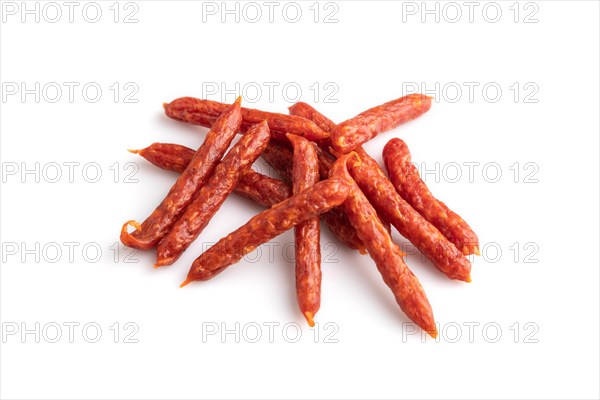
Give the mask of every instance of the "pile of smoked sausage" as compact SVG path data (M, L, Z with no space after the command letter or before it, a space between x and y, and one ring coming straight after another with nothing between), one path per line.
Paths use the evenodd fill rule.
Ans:
M208 100L185 97L164 105L166 116L181 121L210 128L202 145L196 150L174 144L155 143L145 149L133 151L158 167L181 174L160 204L142 224L130 220L123 225L120 238L125 245L138 249L158 248L156 267L173 264L199 235L232 191L267 208L199 256L193 263L182 287L193 281L211 279L260 245L294 227L295 236L297 296L300 310L311 327L320 305L321 270L320 265L320 224L321 220L343 244L370 255L404 313L432 337L437 335L432 310L421 284L405 263L400 247L391 239L390 224L424 254L438 270L450 278L470 282L471 263L466 256L479 253L478 238L466 222L443 203L435 198L420 177L405 143L399 139L391 139L382 150L387 175L361 145L379 134L428 112L432 98L414 93L370 109L337 125L306 103L299 102L289 108L290 115L241 108L241 97L230 105ZM281 180L257 173L250 167L260 155L280 174ZM241 139L227 152L236 133L242 133ZM129 225L136 229L129 233Z

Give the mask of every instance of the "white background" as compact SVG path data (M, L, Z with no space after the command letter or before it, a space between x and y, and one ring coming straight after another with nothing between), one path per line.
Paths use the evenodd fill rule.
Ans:
M1 314L2 328L0 390L1 398L299 398L303 397L406 398L599 398L598 203L599 3L542 1L527 3L497 2L502 14L494 24L495 6L476 5L471 23L465 3L438 3L439 23L433 13L421 22L422 3L340 1L320 6L316 24L313 2L298 2L303 14L297 24L285 20L280 2L270 23L266 4L259 3L263 19L250 24L255 12L239 3L240 21L204 13L202 2L135 1L133 6L120 3L117 24L112 1L99 3L103 15L96 24L83 19L81 1L69 23L67 6L59 2L63 19L51 24L55 11L39 3L40 22L31 14L22 23L20 2L15 16L3 1L0 74L3 87L1 110ZM181 96L206 97L207 83L249 90L256 84L264 90L252 107L283 112L294 100L293 86L302 88L302 98L338 122L370 107L404 95L406 81L440 88L429 114L373 140L365 147L379 162L385 141L400 136L409 144L415 161L434 171L425 178L434 193L471 223L487 252L473 262L472 284L450 281L415 254L406 260L426 289L442 334L438 343L414 333L369 258L339 246L324 229L323 295L318 338L306 325L295 303L293 262L283 254L293 239L290 231L212 281L178 288L193 260L206 243L215 242L262 209L246 200L232 195L195 244L171 267L153 270L155 251L133 254L115 245L122 222L132 218L142 220L151 212L177 177L125 151L159 141L199 146L207 130L166 119L161 104ZM21 82L34 89L36 82L62 85L62 98L53 104L54 91L21 97ZM104 90L95 104L82 97L81 88L92 81ZM239 344L233 334L202 337L209 327L234 329L239 322ZM238 93L217 92L208 97L231 102ZM63 82L76 82L73 103ZM21 335L23 329L34 329L39 322L39 344L34 334ZM137 84L136 104L123 101ZM263 329L259 343L251 343L257 324ZM465 162L479 163L471 180ZM102 328L102 336L93 344L93 325ZM292 344L295 324L302 328L300 340ZM124 16L135 11L136 23L123 23ZM97 183L88 183L95 176L95 164L103 174ZM22 175L23 168L35 169L37 162L41 172ZM71 344L67 324L77 322ZM111 87L116 81L120 88L116 104ZM462 97L454 103L455 87L462 87ZM77 163L70 183L68 162ZM465 82L476 84L471 100ZM63 336L52 344L58 324ZM270 342L268 323L277 324ZM276 86L271 99L265 81ZM494 86L503 90L495 103ZM463 16L452 24L457 7ZM333 24L322 21L333 11ZM56 163L62 177L55 184ZM462 175L455 183L456 164ZM503 175L493 184L497 169ZM85 337L81 327L92 326ZM482 87L492 87L484 98Z

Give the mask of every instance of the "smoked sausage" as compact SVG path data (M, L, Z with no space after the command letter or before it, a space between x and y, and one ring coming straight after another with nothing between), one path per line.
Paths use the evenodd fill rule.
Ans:
M362 162L354 164L351 170L351 174L364 194L383 217L393 225L401 235L407 239L432 262L434 266L450 278L470 282L471 263L453 244L404 200L399 195L390 181L385 175L375 160L368 155L361 146L355 150Z
M295 237L295 267L297 299L301 311L310 326L314 326L314 317L320 307L321 278L320 227L319 216L317 216L296 225L294 229ZM293 193L298 194L319 182L319 176L318 161L315 144L299 136L289 134L287 135L293 147L293 166L292 171Z
M268 177L251 169L246 169L242 174L233 192L251 200L265 207L269 207L284 200L292 195L292 191L290 186L280 180ZM154 144L140 150L128 150L141 156L154 165L166 170L181 173L186 167L194 156L194 150L182 145L165 143L152 143Z
M264 121L251 127L233 147L216 167L213 174L208 181L200 190L173 226L170 232L159 242L157 250L157 261L154 267L169 265L176 261L187 248L198 236L221 206L227 197L234 189L243 171L250 167L267 145L270 138L268 124Z
M313 141L322 139L330 136L311 121L301 117L246 108L241 108L242 120L241 131L244 132L252 125L260 122L266 120L268 124L273 137L281 141L286 141L285 133L290 133L302 136ZM228 105L219 102L188 97L182 97L163 105L167 116L174 119L193 124L209 127L223 111Z
M383 150L383 158L391 181L400 195L404 199L427 220L433 225L465 255L475 254L479 256L479 241L477 236L464 219L450 209L442 202L435 198L421 178L415 165L411 163L411 155L405 142L400 139L392 139L385 146Z
M331 141L334 148L337 152L346 153L355 149L359 146L381 133L392 129L403 123L416 118L428 111L431 106L431 98L421 94L411 94L370 109L356 116L337 125L331 133Z
M350 176L348 168L353 168L356 164L361 162L356 153L353 152L338 158L331 171L332 176L342 177L351 182L348 196L343 206L350 221L356 230L360 238L366 247L370 256L374 261L386 284L391 289L398 304L408 317L430 335L434 338L438 335L431 307L423 289L417 278L404 262L401 250L392 240L389 234L382 224L375 210Z
M191 161L172 187L165 198L154 211L141 225L134 221L128 221L123 225L120 238L125 245L139 249L148 249L154 247L170 230L181 214L191 201L193 197L208 179L230 144L240 126L242 120L241 111L241 96L231 106L224 108L208 133L204 142L197 151ZM127 230L129 225L135 226L136 230L130 234Z
M207 280L212 278L253 250L257 247L302 222L315 217L343 203L348 195L349 185L347 180L333 177L320 182L251 218L247 223L218 242L196 259L192 265L187 278L180 286L184 286L195 280Z

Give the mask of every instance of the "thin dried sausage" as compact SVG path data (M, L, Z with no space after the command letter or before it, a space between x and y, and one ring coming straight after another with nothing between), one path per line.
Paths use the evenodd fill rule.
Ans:
M271 141L261 156L270 165L275 169L284 180L291 182L292 180L292 151L284 143L277 141ZM335 160L320 147L315 147L318 160L319 175L321 179L327 179L329 176L329 171Z
M293 158L292 151L281 143L272 140L265 149L261 155L261 156L280 176L285 182L292 182L292 166Z
M361 146L355 150L362 162L354 164L351 170L351 174L362 191L373 205L384 218L397 228L400 234L407 239L432 262L434 266L450 278L470 282L471 263L453 244L404 200L399 195L390 181L385 175L375 160L368 155Z
M411 94L370 109L348 120L337 125L335 129L331 132L331 141L335 150L342 153L346 153L353 150L367 141L379 134L392 129L403 123L418 117L428 111L431 106L431 98L421 94Z
M240 129L245 132L251 125L258 123L264 120L268 122L273 137L282 141L286 140L285 133L291 133L305 137L310 140L319 140L330 136L321 129L313 122L301 117L263 111L254 109L243 108L241 109L243 121ZM219 102L188 97L182 97L164 105L166 115L174 119L189 123L210 127L218 115L226 108L225 104Z
M196 259L192 265L187 278L180 286L184 286L193 281L210 279L252 251L258 246L286 231L299 223L315 217L344 202L348 194L349 185L347 180L335 177L320 182L300 193L291 197L253 217L245 224L218 242Z
M155 266L169 265L176 261L187 248L198 236L221 206L227 197L234 189L243 171L248 168L258 157L269 141L270 135L268 124L264 121L251 127L233 147L216 167L208 182L202 187L166 236L159 242L157 250L157 261Z
M434 266L451 278L470 282L471 264L467 258L433 226L399 196L390 180L387 178L377 162L369 156L362 146L358 146L355 150L362 162L355 165L351 172L353 177L360 188L377 211L381 219L388 221L406 238L432 262ZM297 103L289 110L312 120L323 129L330 133L336 124L306 103Z
M290 114L302 117L311 120L324 131L330 134L336 127L335 123L324 115L308 104L303 102L298 102L288 108ZM318 141L318 154L322 172L322 179L324 179L328 176L329 172L336 158L328 153L331 146L331 141L329 137Z
M149 146L138 150L127 150L132 153L139 155L154 165L162 169L179 173L181 174L192 160L196 151L183 145L168 143L154 143Z
M242 120L241 111L241 96L230 106L225 108L219 116L208 133L204 142L195 154L191 161L172 187L165 198L154 211L141 225L134 221L129 221L124 224L121 231L121 240L125 245L140 249L148 249L155 246L170 230L187 205L192 201L193 197L207 180L229 146L240 126ZM128 225L132 225L137 229L131 233L127 231Z
M321 215L321 218L330 231L343 243L350 248L358 250L360 254L367 254L366 248L358 236L356 231L350 222L343 208L339 207L336 207Z
M320 307L321 278L320 227L318 215L295 226L295 266L297 300L301 311L310 326L314 326L314 317ZM309 188L320 180L318 162L315 144L297 135L287 134L293 148L293 166L292 171L293 193L297 194Z
M277 179L271 178L249 169L244 172L237 185L234 192L239 195L248 198L265 207L270 207L292 196L292 190L289 185ZM175 144L155 143L148 147L140 150L129 150L133 153L139 154L153 164L167 170L178 172L183 171L195 153L191 148ZM352 249L358 249L362 254L366 254L364 246L356 234L347 217L341 208L336 207L321 216L325 224L338 239ZM262 154L269 150L272 140Z
M301 116L315 122L320 128L329 133L330 133L335 129L336 125L335 123L308 104L303 102L299 102L288 108L288 109L291 114ZM331 142L329 137L318 142L320 168L328 174L335 160L333 156L329 154L328 150L331 149ZM376 210L380 219L387 231L391 234L391 229L390 222L385 219L381 214L377 208ZM338 211L339 217L347 221L347 217L341 209L335 209L331 211ZM364 247L359 249L362 254L366 254ZM349 231L356 236L354 229L353 228Z
M420 177L417 169L411 162L411 155L405 142L399 139L391 139L383 149L383 157L391 181L400 195L404 199L427 220L433 225L465 255L475 254L479 255L479 241L477 236L465 220L451 210L442 202L436 199Z
M319 112L314 108L308 104L303 102L298 102L288 108L290 114L300 116L310 120L314 122L322 129L326 132L330 133L334 130L336 126L335 122L334 122Z
M315 145L315 148L317 155L319 167L319 172L321 179L327 179L329 175L329 172L332 167L334 162L335 162L335 158L327 152L320 147ZM325 139L324 141L329 143L329 139Z
M234 192L239 195L254 201L258 204L266 207L270 207L284 200L292 195L292 191L290 186L280 180L269 177L259 173L251 169L246 169L242 174L235 188ZM166 170L182 173L195 154L194 150L182 145L165 143L152 143L154 144L140 150L130 150L133 154L138 154L154 165Z
M351 168L357 163L361 162L356 153L349 153L338 158L331 171L332 176L342 176L351 182L348 197L343 205L350 220L367 249L370 256L374 261L386 284L392 291L398 304L407 316L430 335L435 338L437 334L436 326L434 321L432 309L421 285L416 277L404 262L401 250L393 241L379 219L375 210L350 176L348 169L349 163Z
M248 169L242 173L234 191L235 193L251 200L260 205L266 207L270 207L292 196L292 190L290 186L280 180L269 177Z
M340 208L335 208L320 216L323 221L339 240L351 248L356 249L362 254L366 254L365 248L362 242L358 237L355 230L350 223L344 211ZM282 179L288 182L292 182L292 152L286 147L282 143L271 141L261 156L278 172ZM329 170L323 163L319 163L319 172L322 177L324 173L326 178L329 174Z

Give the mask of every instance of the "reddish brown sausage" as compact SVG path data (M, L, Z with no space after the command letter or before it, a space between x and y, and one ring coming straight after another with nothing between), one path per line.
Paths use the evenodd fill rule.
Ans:
M408 147L401 139L391 139L383 149L383 156L390 179L400 195L404 199L458 248L465 255L475 254L479 255L479 242L477 236L464 219L451 210L442 202L435 198L420 177L417 169L411 162L411 157Z
M330 133L335 129L336 125L335 123L308 104L303 102L299 102L288 108L289 112L294 115L297 115L309 119L317 124L320 128L329 133ZM322 169L328 174L335 160L328 152L331 147L331 142L329 138L319 141L319 159ZM391 233L390 221L387 221L385 217L376 209L381 221L388 232ZM343 211L338 211L341 218L348 220ZM362 254L366 254L364 247L359 250ZM355 232L353 228L350 232Z
M316 124L320 128L327 132L331 133L335 129L336 123L331 120L319 112L312 106L309 104L300 101L288 108L288 109L292 115L297 115L304 118L309 119Z
M338 239L349 247L354 249L358 249L361 254L366 254L365 247L358 237L355 230L350 223L344 211L340 208L335 208L321 215L321 218L331 231ZM271 141L261 156L274 168L285 181L292 182L292 152L281 143ZM323 163L319 163L320 175L324 174L329 176L329 171Z
M310 120L317 124L322 130L330 134L335 130L337 124L308 104L303 102L298 102L288 108L290 114L302 117ZM328 165L328 171L332 166L335 159L332 155L330 158L328 152L331 146L331 142L330 137L316 142L320 146L321 154L319 157L320 161Z
M336 151L346 153L355 149L359 146L381 133L392 129L403 123L418 117L428 111L431 106L431 98L421 94L412 94L370 109L338 125L331 133L331 142Z
M266 210L252 218L244 225L218 242L196 259L191 267L187 279L180 286L184 286L195 280L208 280L224 270L260 245L302 222L315 217L344 202L348 194L349 185L347 179L331 178L320 182L300 193Z
M362 161L351 170L353 177L361 189L383 220L388 221L395 226L397 230L417 248L441 271L451 278L470 282L471 264L467 258L433 226L400 197L392 184L374 159L370 157L361 145L355 149ZM330 132L336 124L306 103L298 103L289 109L291 111L312 120L323 129Z
M352 168L360 161L355 152L339 157L331 171L332 176L341 176L350 181L350 190L344 207L351 222L367 249L370 256L374 261L385 282L391 289L398 304L407 316L430 335L435 338L437 331L431 308L424 291L416 277L404 263L403 254L400 249L393 241L379 219L375 210L348 173L348 164Z
M194 157L195 151L188 147L181 145L169 143L154 143L145 148L137 150L127 150L132 153L139 155L154 165L162 169L176 172L181 174Z
M313 319L320 307L321 276L320 231L319 217L317 216L295 226L295 248L296 282L297 300L301 311L310 326L314 326ZM293 147L293 166L292 170L293 186L293 193L298 194L316 184L320 180L316 146L304 138L299 136L288 134L289 139Z
M284 200L292 195L291 187L282 181L265 176L249 169L242 176L235 189L235 193L250 199L263 206L270 207ZM131 151L140 155L152 163L164 169L179 172L185 169L194 154L194 150L178 145L172 144L156 143L144 149ZM325 224L338 239L349 247L359 250L363 254L367 254L365 249L342 209L337 207L321 216ZM270 142L263 154L269 149Z
M335 158L326 151L319 146L315 146L316 151L319 164L319 172L321 179L327 179L329 175L329 172L335 162ZM320 142L330 143L328 138Z
M208 133L204 142L195 154L191 161L172 187L165 198L150 216L140 225L134 221L125 222L121 231L121 241L128 246L140 249L147 249L156 245L170 230L187 205L192 201L193 197L207 180L229 146L240 126L242 120L241 111L241 98L238 98L232 105L224 109ZM137 229L131 233L127 232L128 225L133 225Z
M158 243L156 267L160 266L169 265L176 261L187 248L198 236L221 206L227 197L234 189L243 171L250 167L264 149L269 141L270 135L267 122L264 121L251 127L233 147L218 165L209 180L200 190L181 216L173 226L171 231Z
M271 141L263 153L262 158L277 171L282 178L283 179L290 182L292 181L292 151L283 143L276 141ZM335 160L320 147L315 147L316 154L318 159L319 175L321 179L327 179L329 176L329 171Z
M335 207L326 213L322 214L321 218L330 231L343 243L350 248L358 250L360 254L367 254L366 248L358 236L356 231L350 222L343 208L339 207Z
M243 108L241 109L243 120L241 127L242 131L245 131L252 125L260 122L266 120L274 138L282 141L286 140L285 133L291 133L305 137L310 140L319 140L329 136L313 122L300 117L251 109ZM226 108L225 104L219 102L207 100L203 100L190 97L183 97L164 105L166 115L171 118L189 123L210 127L218 115Z
M400 234L410 241L418 249L442 272L450 278L470 282L471 263L455 246L406 202L402 199L375 160L368 155L361 146L355 150L362 162L356 163L351 170L351 174L362 191L382 216L386 220L396 227Z
M269 207L284 200L292 195L291 187L287 184L281 181L256 172L251 169L247 169L242 174L236 186L234 192L239 195L247 198L262 206ZM193 158L195 151L182 145L162 143L153 143L152 145L140 150L130 150L133 154L138 154L151 163L163 169L181 173Z
M279 175L285 182L292 182L292 166L293 158L292 151L286 147L281 143L272 140L268 145L261 155L261 156Z
M258 173L250 169L242 173L234 192L255 202L256 203L265 207L270 207L292 196L292 190L290 186L284 182Z

